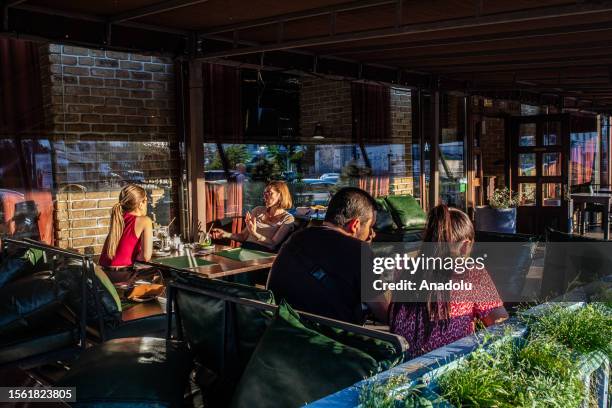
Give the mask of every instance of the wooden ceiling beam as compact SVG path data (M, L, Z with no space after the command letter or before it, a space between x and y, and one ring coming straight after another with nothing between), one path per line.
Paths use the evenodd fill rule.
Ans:
M114 15L109 17L108 20L111 24L115 24L148 16L162 13L178 9L203 3L209 0L168 0L146 6Z
M607 42L598 42L597 45L593 45L593 40L581 44L540 46L490 50L457 52L450 52L445 54L425 55L421 54L404 56L393 54L391 58L366 58L361 61L368 62L375 62L393 64L399 61L406 63L417 63L420 61L436 60L441 62L445 59L458 59L492 57L519 55L529 56L533 54L540 56L545 53L563 54L567 55L569 51L579 51L582 53L590 51L602 51L612 49L612 39Z
M346 33L319 36L305 39L284 41L253 47L241 47L205 54L199 59L204 60L249 54L299 48L320 46L347 42L404 36L457 29L463 29L521 22L531 22L562 17L582 16L612 11L612 1L602 1L595 3L580 3L569 5L544 7L536 9L507 12L476 17L469 17L426 23L408 24L402 26Z
M233 24L201 30L198 34L205 36L243 30L267 25L271 25L320 16L330 15L337 13L392 4L396 4L398 0L360 0L350 2L307 10L297 12L287 13L270 17L262 18L239 23Z
M429 50L437 48L450 48L462 45L481 44L490 44L494 47L494 43L502 41L518 41L530 39L551 37L556 39L561 36L574 36L577 34L598 34L608 31L612 31L612 22L604 22L606 23L586 24L572 26L556 27L552 27L516 32L510 32L453 38L438 40L410 42L386 45L382 44L378 45L355 48L340 48L340 49L328 48L318 50L322 56L331 55L339 56L346 55L354 56L376 52L384 52L425 49Z

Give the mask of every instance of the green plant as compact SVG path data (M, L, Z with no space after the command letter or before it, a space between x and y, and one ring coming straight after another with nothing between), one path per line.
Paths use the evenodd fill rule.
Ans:
M371 381L366 382L360 389L359 402L361 408L429 408L433 407L433 403L422 395L422 390L426 387L422 384L406 386L408 382L405 376L400 375L389 378L386 382L382 383Z
M512 193L507 187L502 189L495 189L492 195L489 199L489 203L490 207L497 209L504 209L516 207L521 203L522 196L518 193Z
M575 310L557 305L553 306L550 310L537 318L527 322L530 328L532 338L552 339L579 353L588 353L596 351L600 351L612 356L612 314L606 306L599 304L589 304L584 307Z
M555 407L577 407L583 399L583 389L575 365L568 350L559 344L552 343L544 344L537 342L530 342L523 346L518 342L506 339L485 350L482 346L474 352L456 368L442 374L438 381L442 396L458 407L466 406L483 407L534 407L538 406Z

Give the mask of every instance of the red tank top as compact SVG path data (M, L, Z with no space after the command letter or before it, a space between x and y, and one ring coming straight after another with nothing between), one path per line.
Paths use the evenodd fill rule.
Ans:
M108 237L105 243L99 261L100 265L108 267L113 267L132 266L141 250L141 238L136 236L135 229L136 216L127 212L124 216L124 229L116 250L116 254L112 260L108 257L107 253Z

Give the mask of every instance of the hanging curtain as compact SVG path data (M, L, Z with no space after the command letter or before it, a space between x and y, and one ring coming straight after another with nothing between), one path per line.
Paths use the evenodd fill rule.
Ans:
M358 83L354 82L352 85L352 104L353 126L353 135L355 142L359 145L389 143L390 135L390 88L382 85L365 83ZM385 175L383 176L359 176L358 186L375 197L389 194L389 177ZM369 167L369 161L364 157L365 164Z
M0 38L0 135L14 136L26 132L31 133L41 131L43 123L43 110L41 80L41 74L39 60L38 43L8 38Z
M20 228L19 221L13 218L17 206L31 208L36 211L38 229L31 238L39 238L47 244L53 244L53 203L52 194L39 166L38 159L44 160L42 164L51 162L49 149L39 143L44 127L44 108L41 81L42 74L39 63L39 50L40 44L32 42L8 38L0 38L0 143L0 154L10 154L0 162L0 187L6 190L0 190L0 208L3 213L2 220L5 232L12 235Z
M389 194L389 176L360 176L358 183L359 188L366 191L375 198L381 196L385 196Z
M204 112L204 140L208 143L216 143L220 148L222 144L231 143L242 143L244 138L244 131L242 117L241 92L241 79L240 70L234 67L214 64L203 64ZM243 202L242 183L228 181L227 185L207 183L207 223L227 217L233 217L232 224L232 232L237 233L241 231L242 225L242 214ZM234 169L229 167L227 161L224 165L230 176Z
M390 88L382 85L365 83L358 83L354 82L352 85L352 104L353 126L353 135L357 143L371 144L372 143L384 143L389 141L390 131Z
M213 64L203 64L204 118L204 140L208 143L214 142L223 143L237 143L243 141L243 133L241 98L241 82L240 71L235 67Z

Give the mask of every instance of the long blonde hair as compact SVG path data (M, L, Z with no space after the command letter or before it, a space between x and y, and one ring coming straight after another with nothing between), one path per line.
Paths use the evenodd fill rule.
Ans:
M132 184L128 184L122 188L119 196L119 200L112 208L109 233L107 240L107 257L112 260L116 254L117 247L122 236L124 227L124 220L123 215L128 212L134 211L146 198L146 192L142 187Z

